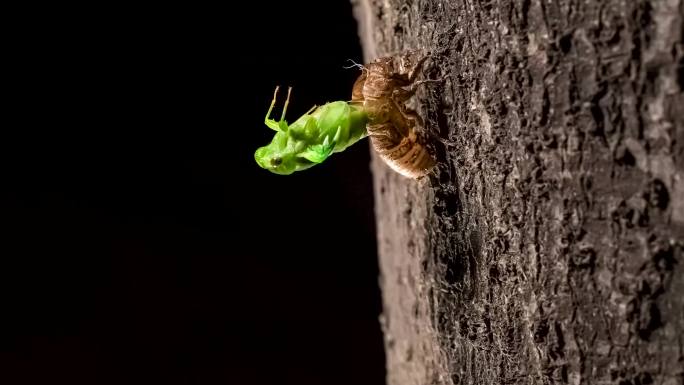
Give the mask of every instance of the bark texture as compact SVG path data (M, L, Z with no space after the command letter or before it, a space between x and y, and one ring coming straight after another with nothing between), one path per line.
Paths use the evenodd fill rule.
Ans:
M413 102L427 123L422 131L440 165L430 177L416 183L395 174L375 156L373 165L384 315L381 319L386 339L388 384L652 384L675 385L684 383L684 58L683 36L684 0L531 0L509 1L463 0L356 0L356 9L366 60L420 47L433 55L423 76L446 79L445 83L425 83Z

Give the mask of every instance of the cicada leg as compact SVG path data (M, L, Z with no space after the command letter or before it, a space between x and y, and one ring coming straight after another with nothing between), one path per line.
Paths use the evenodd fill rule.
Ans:
M288 87L288 92L284 106L283 110L281 114L280 120L281 122L284 121L291 94L292 87Z
M413 128L418 127L423 128L424 126L424 122L423 120L416 111L407 107L406 107L401 111L404 116L405 119L410 122L410 127Z
M280 131L280 129L278 124L279 123L272 119L269 119L277 99L277 95L279 90L279 86L276 86L271 103L264 120L265 125L270 128L276 131Z
M270 118L272 111L277 99L277 95L279 90L279 86L276 87L274 91L273 98L270 105L264 120L265 125L270 128L276 131L282 132L286 132L288 130L288 126L284 119L289 101L292 87L288 87L288 93L282 113L279 121L274 121L276 120Z
M419 75L425 62L430 57L426 55L423 56L414 63L416 64L411 64L408 56L416 53L411 52L400 57L398 65L394 65L390 74L390 78L395 82L398 87L404 87L413 83Z

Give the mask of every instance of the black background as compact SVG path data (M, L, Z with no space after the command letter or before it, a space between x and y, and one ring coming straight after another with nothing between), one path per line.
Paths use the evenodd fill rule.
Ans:
M7 112L3 132L2 240L0 262L0 384L384 384L384 356L378 320L380 306L368 142L364 141L312 169L290 176L279 176L258 168L252 157L255 149L269 141L273 133L262 124L275 85L294 86L288 117L290 122L314 104L347 99L358 70L346 69L347 59L362 62L356 27L348 1L250 2L227 6L120 5L36 6L4 12L13 22L2 61L13 69L4 73Z

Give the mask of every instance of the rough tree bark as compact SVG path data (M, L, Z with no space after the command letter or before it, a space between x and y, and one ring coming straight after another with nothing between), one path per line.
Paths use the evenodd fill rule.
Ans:
M684 384L684 92L684 0L453 0L356 0L355 7L366 59L421 47L434 55L423 75L429 78L448 78L444 84L428 83L417 94L415 106L427 122L422 134L430 132L445 140L429 142L440 163L432 176L418 183L398 176L374 156L373 165L380 260L389 384L658 384Z

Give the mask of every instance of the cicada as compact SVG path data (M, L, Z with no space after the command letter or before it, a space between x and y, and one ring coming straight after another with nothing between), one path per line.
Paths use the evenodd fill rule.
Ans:
M266 126L277 131L269 145L258 148L255 153L255 160L261 167L277 174L288 175L294 172L307 169L326 160L331 154L343 151L350 146L367 136L366 124L367 116L362 107L342 101L331 102L320 106L315 106L291 124L286 123L285 117L291 93L291 86L288 90L287 98L279 121L269 118L276 101L278 90L276 86L271 104L264 120Z
M416 179L425 176L436 163L419 139L415 128L422 125L420 117L406 106L406 101L415 93L416 77L425 58L412 65L407 65L408 55L399 58L387 57L378 59L365 66L354 84L350 101L337 101L314 107L291 124L286 123L285 116L292 88L288 88L288 95L279 121L270 118L278 93L277 87L264 121L266 126L276 131L271 143L255 151L255 160L261 167L277 174L286 175L309 168L326 160L331 154L343 151L368 135L374 149L385 163L401 175Z

